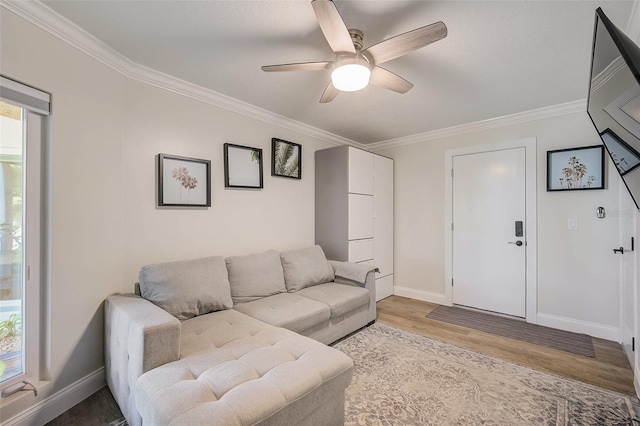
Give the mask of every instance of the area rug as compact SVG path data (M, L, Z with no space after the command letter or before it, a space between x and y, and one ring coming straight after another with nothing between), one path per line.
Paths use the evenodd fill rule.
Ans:
M334 345L354 360L354 378L347 390L345 424L350 425L621 425L638 425L640 417L640 402L635 398L572 380L558 377L377 323Z
M465 327L509 338L520 340L587 357L595 358L595 353L591 337L587 335L565 331L528 323L518 320L456 307L439 306L426 315L427 318Z

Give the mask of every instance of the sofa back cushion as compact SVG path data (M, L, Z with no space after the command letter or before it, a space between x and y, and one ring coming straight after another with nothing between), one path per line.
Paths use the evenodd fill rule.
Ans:
M224 258L219 256L197 259L163 263L144 266L139 273L139 284L141 296L159 306L180 320L184 320L200 315L233 307L229 282Z
M234 256L226 258L226 262L231 290L231 295L234 303L242 303L255 300L276 294L286 292L284 277L279 253L273 249L265 252L243 256Z
M280 255L284 273L286 287L289 292L294 292L304 288L328 282L334 281L335 277L333 268L327 260L323 251L319 244L312 247L282 252Z

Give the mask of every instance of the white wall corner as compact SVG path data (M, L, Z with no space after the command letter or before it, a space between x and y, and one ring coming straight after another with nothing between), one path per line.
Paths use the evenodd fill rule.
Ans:
M619 328L617 327L594 323L580 320L543 313L537 313L537 324L544 326L576 333L586 334L594 337L612 341L619 342L620 334Z
M22 412L3 422L1 426L21 426L46 424L79 403L95 393L106 385L105 372L104 366L97 370L37 403Z
M444 294L430 292L411 288L407 287L398 286L394 286L394 295L437 304L444 305L446 304Z

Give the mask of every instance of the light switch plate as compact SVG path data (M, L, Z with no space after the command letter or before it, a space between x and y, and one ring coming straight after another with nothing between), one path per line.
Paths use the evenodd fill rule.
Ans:
M569 218L568 221L568 229L571 230L577 230L578 228L578 222L576 218Z

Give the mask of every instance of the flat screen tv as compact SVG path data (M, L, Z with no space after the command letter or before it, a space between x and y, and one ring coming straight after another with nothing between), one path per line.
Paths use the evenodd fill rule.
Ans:
M639 209L640 198L640 48L608 19L602 9L597 8L595 18L590 80L587 111L621 177Z

